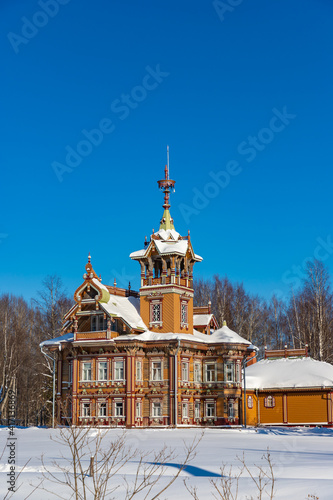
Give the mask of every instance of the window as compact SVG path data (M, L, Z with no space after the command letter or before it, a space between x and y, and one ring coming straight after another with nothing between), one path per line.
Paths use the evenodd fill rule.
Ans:
M91 316L91 331L103 331L107 329L107 319L103 317L105 316L102 314L97 314L99 315L95 315Z
M189 378L189 364L186 360L185 362L182 362L182 381L187 382L188 382Z
M182 302L181 305L181 325L187 326L188 322L188 306L187 302Z
M241 382L241 367L240 363L237 363L236 366L236 381L237 383Z
M153 303L152 306L152 321L153 323L162 321L161 320L161 304L159 303Z
M183 419L188 418L188 404L187 402L183 402L182 405L182 417Z
M91 367L91 362L83 362L82 365L82 380L85 381L91 381L91 372L92 374Z
M215 380L215 363L208 363L206 364L205 365L205 381L208 382L214 382Z
M155 417L161 417L162 415L162 407L160 402L153 402L152 405L152 416Z
M229 400L228 403L228 419L233 419L235 415L234 414L234 400Z
M82 416L85 417L90 417L90 403L88 402L84 402L86 403L82 403Z
M139 418L141 417L141 403L142 402L138 401L136 403L136 417Z
M99 403L98 408L98 416L101 417L106 417L107 415L107 403L105 402L101 403Z
M228 382L234 382L234 363L232 362L228 362L226 363L225 364L225 375L224 373L225 381Z
M124 380L124 362L123 360L119 360L114 362L114 380Z
M117 402L115 402L115 415L116 417L120 417L123 416L123 402L121 401Z
M101 381L106 381L107 379L107 362L105 361L98 363L98 380Z
M272 396L270 395L266 397L264 401L264 406L267 407L271 408L275 407L275 398Z
M248 396L247 399L247 405L249 409L252 409L253 407L253 398L252 396Z
M152 378L151 376L152 381L161 381L162 379L162 362L160 361L153 361L152 364L152 368L151 366L152 372L151 371Z
M201 381L201 364L196 362L194 365L194 382L200 383Z
M73 378L73 364L71 360L69 363L69 371L68 380L70 384L72 384Z
M195 402L194 413L194 415L195 419L199 419L200 417L200 402Z
M136 361L136 379L137 381L141 381L142 379L142 362L140 361Z
M161 325L162 323L162 304L161 300L156 300L156 299L151 302L150 307L150 324L155 325Z
M215 415L215 406L214 402L207 402L206 405L206 417L214 417Z

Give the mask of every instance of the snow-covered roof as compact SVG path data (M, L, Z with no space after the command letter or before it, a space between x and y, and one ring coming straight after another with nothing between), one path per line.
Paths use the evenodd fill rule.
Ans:
M176 241L180 238L180 234L174 229L170 229L164 230L166 229L161 229L155 233L157 236L158 234L161 239L166 241L171 239L172 240Z
M67 334L52 339L46 340L40 343L39 345L40 347L52 345L59 345L62 343L68 342L72 342L74 339L74 334L72 333L67 333Z
M207 326L211 321L213 317L213 314L194 314L193 317L193 325L196 326Z
M214 343L230 343L245 344L251 346L255 349L250 342L244 339L227 327L225 325L224 327L216 331L211 335L204 334L196 330L192 334L172 333L173 332L165 333L157 333L149 331L136 335L130 335L118 337L119 340L137 340L146 341L169 340L176 339L207 343L207 344Z
M93 278L92 281L95 285L98 285L96 286L107 291L108 293L108 291L107 287L100 282L97 278Z
M154 242L156 246L158 252L163 255L171 253L174 253L179 254L184 256L187 252L188 246L188 241L186 240L177 240L179 241L170 240L168 241L154 240Z
M251 389L278 388L326 387L333 387L333 366L328 363L318 361L308 357L302 358L286 358L271 360L262 360L246 368L246 386Z
M124 297L110 294L110 300L106 303L100 303L100 305L106 312L115 317L123 318L127 324L132 328L136 328L140 329L147 330L147 328L142 319L139 313L140 309L140 299L132 296L128 297Z
M232 343L251 345L251 342L250 342L242 337L240 335L233 331L225 325L223 327L217 330L210 336L211 342Z

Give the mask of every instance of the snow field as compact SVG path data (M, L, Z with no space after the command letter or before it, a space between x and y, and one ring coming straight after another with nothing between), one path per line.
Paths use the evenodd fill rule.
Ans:
M236 456L242 457L244 451L245 461L254 475L257 470L254 464L265 465L261 458L269 449L274 467L276 482L276 500L300 500L307 499L309 494L318 496L320 500L333 500L333 429L317 428L288 428L277 427L269 429L206 429L203 438L197 447L197 455L172 486L162 495L160 499L192 499L182 482L186 478L188 484L197 486L200 500L212 499L212 488L209 479L217 479L222 463L227 464L226 472L232 466L235 474L240 466ZM23 500L37 483L43 469L41 461L42 454L48 470L58 473L52 462L67 464L61 456L70 457L69 450L49 438L59 436L59 429L49 429L29 428L27 429L15 429L17 466L16 473L30 459L17 481L16 487L21 484L20 488L11 498L18 500ZM126 442L131 449L138 448L144 453L163 448L164 444L176 451L177 458L168 465L162 481L167 481L178 469L177 464L181 463L185 453L183 440L189 443L201 434L201 430L190 428L173 429L136 429L127 431ZM0 463L0 498L4 498L8 490L7 475L10 466L7 462L7 451L5 450ZM244 472L239 483L239 500L253 495L256 499L256 490L248 474ZM134 476L137 466L135 459L124 466L113 485L120 485L124 474L129 482ZM10 438L7 428L0 428L0 454ZM66 487L51 485L51 489L64 499L70 498L70 494ZM29 499L36 500L48 500L57 497L47 496L43 490L36 490ZM107 434L106 443L122 433L122 429L110 429ZM115 499L125 499L124 490L121 486L114 494ZM91 435L96 434L96 429L91 429ZM90 465L87 460L86 469Z

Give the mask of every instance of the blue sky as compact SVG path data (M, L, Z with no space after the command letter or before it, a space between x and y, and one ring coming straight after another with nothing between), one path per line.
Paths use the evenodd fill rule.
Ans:
M190 228L193 247L205 260L195 266L195 276L207 278L218 272L234 281L243 281L247 290L268 298L274 291L285 295L291 285L299 286L305 259L318 256L333 270L332 223L332 100L333 4L328 0L272 0L180 1L40 0L4 0L0 5L1 95L1 144L0 291L33 297L46 274L59 274L70 294L81 282L89 251L93 265L106 284L116 278L120 286L139 287L139 266L127 256L143 246L144 237L158 228L162 212L163 194L157 190L157 180L163 177L167 143L170 147L170 175L176 179L176 191L171 198L171 211L177 230L185 236Z

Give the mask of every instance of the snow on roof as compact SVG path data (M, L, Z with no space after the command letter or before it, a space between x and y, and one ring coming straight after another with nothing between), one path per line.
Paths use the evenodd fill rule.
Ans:
M161 239L166 241L171 239L175 241L176 241L179 239L180 235L175 229L170 229L164 230L166 229L161 229L154 234L156 234L160 236Z
M196 254L194 254L196 260L200 261L204 260L203 259L200 255Z
M101 307L107 312L111 315L124 319L127 324L132 328L137 328L147 330L147 328L142 319L139 313L140 309L140 299L132 296L128 297L123 297L111 294L108 303L100 303Z
M168 340L172 340L177 339L181 340L205 342L210 337L199 332L195 332L192 336L192 334L173 333L172 332L166 333L158 333L150 331L147 331L141 334L135 335L119 336L113 340L138 340L146 342L149 341Z
M251 345L251 342L250 342L239 335L235 332L230 329L226 326L223 326L223 327L217 330L210 336L211 342L235 343Z
M106 286L101 283L97 278L93 278L92 281L95 285L97 285L100 289L104 289L105 290L109 293L109 292Z
M161 254L177 253L181 255L185 255L187 251L188 247L188 241L186 240L181 240L175 241L171 240L165 241L158 240L154 240L157 249L160 255Z
M308 357L303 358L286 358L271 360L262 360L246 368L246 386L251 389L278 388L326 387L333 387L333 366L328 363L318 361Z
M44 341L39 344L40 347L52 345L60 345L61 343L68 342L72 342L74 339L74 334L72 333L68 333L62 336Z
M193 325L196 326L206 326L211 322L213 315L214 314L194 314L193 317Z
M145 255L147 249L143 249L141 250L135 251L130 254L130 258L141 257Z
M217 330L211 335L204 334L194 329L193 334L171 333L173 332L165 333L157 333L149 331L136 335L130 335L118 337L119 340L136 340L147 341L168 340L177 339L190 341L201 342L208 344L213 343L232 343L245 344L253 347L250 342L244 339L227 327L225 326L219 330Z

